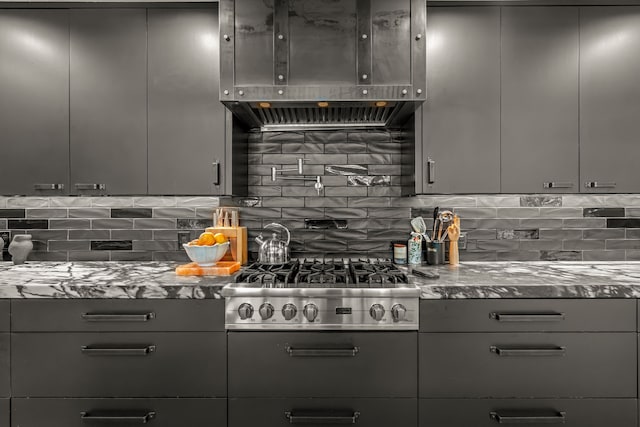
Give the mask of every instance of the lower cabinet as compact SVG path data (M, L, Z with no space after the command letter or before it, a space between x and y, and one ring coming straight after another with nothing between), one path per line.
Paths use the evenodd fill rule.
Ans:
M12 427L71 427L102 426L132 426L150 423L153 427L226 427L226 399L81 399L29 398L14 398L11 403ZM0 418L0 426L6 426Z
M236 399L230 398L228 402L229 422L228 427L250 427L258 425L262 427L281 427L299 424L321 426L339 424L356 424L360 427L410 427L418 425L417 399L371 399L349 398L335 399L313 398L288 398L284 399L252 398ZM380 386L384 387L384 380L380 380Z
M10 425L10 399L6 398L2 398L4 399L0 399L0 427L9 427Z
M21 397L226 397L226 337L224 332L174 332L140 333L103 332L97 333L12 333L12 395Z
M557 399L551 400L535 399L421 399L419 403L419 413L420 427L492 427L498 424L511 425L525 424L530 427L545 426L552 424L561 424L568 427L631 427L636 426L637 410L637 401L633 399Z

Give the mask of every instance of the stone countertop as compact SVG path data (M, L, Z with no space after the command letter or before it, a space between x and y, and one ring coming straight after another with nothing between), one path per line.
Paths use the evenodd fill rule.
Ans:
M0 262L0 298L72 298L173 299L219 299L222 286L233 281L232 276L176 276L175 269L180 263L162 262L30 262L20 265L14 265L9 262Z
M441 276L437 279L428 279L411 276L421 288L421 299L462 299L485 298L640 298L640 262L466 262L457 267L441 266L420 266L421 270L436 272Z

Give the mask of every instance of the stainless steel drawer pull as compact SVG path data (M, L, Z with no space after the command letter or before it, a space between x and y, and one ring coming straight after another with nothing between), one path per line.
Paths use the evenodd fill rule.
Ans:
M490 312L489 317L499 322L540 322L561 321L565 319L564 313L552 312L511 313L510 313Z
M102 422L119 423L128 424L132 423L141 424L146 424L155 418L157 412L149 411L94 411L88 412L84 411L80 413L82 421L87 422L93 422L91 421Z
M34 190L64 190L65 186L64 184L45 184L37 183L39 184L34 184Z
M106 190L106 184L98 184L100 183L92 184L81 183L77 183L74 185L76 190Z
M490 351L501 357L531 357L564 356L567 352L565 347L515 347L506 347L490 346Z
M147 313L82 313L81 316L82 319L89 322L147 322L155 318L156 316L154 312L149 312Z
M342 349L338 348L293 348L289 346L286 346L285 351L292 357L355 357L359 352L359 347L346 348Z
M510 411L490 412L490 418L500 424L565 424L566 420L566 412L549 410L551 411L512 410L508 410Z
M608 182L585 182L585 187L588 188L614 188L616 187L616 183L612 182L606 183Z
M361 412L342 413L338 411L304 411L296 413L289 411L285 412L285 416L289 421L290 424L356 424Z
M93 347L87 346L82 346L80 351L84 354L94 356L146 356L156 351L156 345L149 345L144 347L128 348L124 347L97 346Z
M549 189L556 188L571 188L573 187L573 183L559 182L544 182L543 184L543 188Z

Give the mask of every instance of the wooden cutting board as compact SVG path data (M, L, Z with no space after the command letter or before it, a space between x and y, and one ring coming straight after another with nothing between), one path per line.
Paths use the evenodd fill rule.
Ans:
M227 276L232 274L240 269L240 263L233 261L220 261L214 266L206 267L202 267L193 262L188 264L178 266L176 269L176 274L180 276L208 276L212 275L221 276Z

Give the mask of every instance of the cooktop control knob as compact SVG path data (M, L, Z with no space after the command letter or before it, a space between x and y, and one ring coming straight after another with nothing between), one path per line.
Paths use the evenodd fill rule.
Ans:
M272 317L274 313L274 306L269 303L264 303L260 306L259 311L259 313L262 319L266 320Z
M373 319L377 321L381 321L384 317L385 311L384 307L380 304L373 304L370 309L370 315Z
M239 306L238 311L239 315L242 320L245 320L250 318L253 316L254 310L251 304L247 303L243 303Z
M391 309L393 320L397 322L405 320L407 311L406 307L401 304L395 304Z
M313 322L316 318L318 314L318 308L315 304L311 303L307 304L306 304L303 310L303 313L305 317L309 322Z
M295 305L290 303L288 303L284 305L282 309L282 313L286 321L293 319L296 315L297 313L297 309Z

